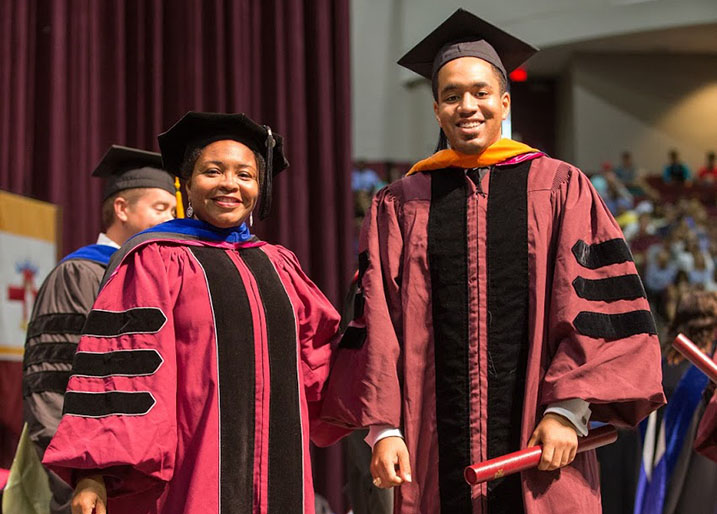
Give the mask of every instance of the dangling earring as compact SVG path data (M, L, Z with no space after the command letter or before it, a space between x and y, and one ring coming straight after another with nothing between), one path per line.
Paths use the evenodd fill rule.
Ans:
M253 210L250 214L249 219L249 226L250 228L253 227Z
M194 213L193 208L191 201L192 200L188 200L188 205L186 211L186 218L192 218Z

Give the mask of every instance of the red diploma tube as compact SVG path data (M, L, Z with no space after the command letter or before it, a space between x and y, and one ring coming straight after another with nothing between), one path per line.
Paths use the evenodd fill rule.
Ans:
M464 471L465 480L471 485L493 480L505 476L537 467L540 461L543 446L537 445L480 463L466 467ZM586 437L578 439L578 453L597 448L615 442L617 438L617 431L612 425L605 425L591 431Z
M679 333L672 344L674 348L699 369L714 383L717 383L717 364L708 356L703 352L688 338L683 334Z

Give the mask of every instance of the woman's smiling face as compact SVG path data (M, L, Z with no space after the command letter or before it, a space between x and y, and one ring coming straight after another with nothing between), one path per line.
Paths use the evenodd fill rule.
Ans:
M256 205L259 194L259 171L254 153L248 146L233 140L218 140L203 148L194 166L190 179L186 185L188 197L191 202L195 215L199 219L220 228L228 228L238 226L248 218Z

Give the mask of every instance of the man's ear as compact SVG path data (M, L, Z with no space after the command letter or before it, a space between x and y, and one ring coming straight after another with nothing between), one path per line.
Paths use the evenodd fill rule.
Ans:
M123 222L127 222L128 218L127 211L129 204L125 198L121 196L117 196L114 201L113 205L115 216L119 220Z
M504 92L501 99L502 107L502 120L506 120L510 114L511 100L510 94L508 92Z

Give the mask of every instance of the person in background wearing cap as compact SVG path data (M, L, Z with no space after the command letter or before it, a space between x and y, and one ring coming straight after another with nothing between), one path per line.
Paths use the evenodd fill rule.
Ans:
M587 434L589 419L631 427L665 402L660 381L660 348L644 291L622 233L583 173L524 144L501 138L501 124L510 110L507 75L536 50L461 8L398 62L432 80L435 115L441 130L437 153L413 166L406 177L379 191L365 220L360 241L360 290L363 296L355 321L341 339L322 413L323 419L348 428L370 427L367 442L373 446L372 473L377 487L396 487L395 513L486 513L601 513L598 467L594 451L576 455L578 437ZM464 467L535 444L544 445L540 468L471 487L463 480Z
M126 240L136 233L173 218L176 205L174 179L161 168L161 154L114 145L107 152L93 173L95 177L105 178L102 208L102 229L96 244L85 246L66 256L50 273L39 290L29 324L25 346L23 373L24 417L28 425L29 433L41 456L55 433L61 417L64 395L81 330L97 294L100 282L112 255ZM52 513L69 513L72 488L53 473L48 473L53 494L50 509Z
M318 417L332 353L331 344L339 324L339 314L303 272L295 256L285 248L260 241L249 232L255 208L262 219L270 213L272 177L287 167L282 138L241 114L189 113L158 138L165 168L185 180L189 218L170 221L135 236L115 254L83 332L67 390L63 419L45 454L44 463L77 484L73 505L74 514L134 513L207 514L314 513L309 441L326 446L346 434L345 430L319 422Z

